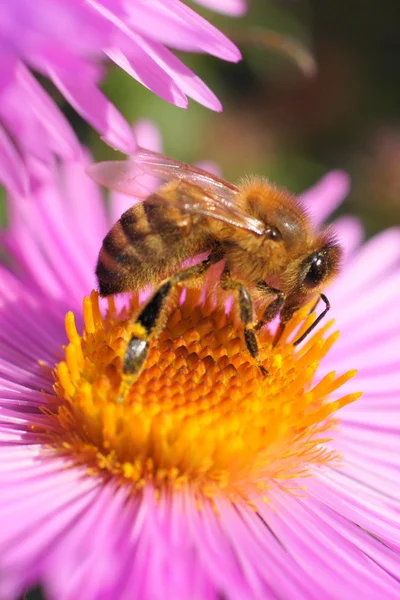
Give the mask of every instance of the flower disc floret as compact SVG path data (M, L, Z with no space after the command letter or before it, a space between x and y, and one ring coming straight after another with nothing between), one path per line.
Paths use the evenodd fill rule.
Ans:
M244 345L242 325L234 312L227 312L221 297L211 297L203 302L198 291L187 291L185 300L171 311L159 336L153 341L146 367L122 401L119 393L124 355L139 302L135 295L128 306L118 312L112 299L103 318L96 292L84 300L84 330L82 336L78 333L72 312L66 315L66 327L69 343L65 350L65 359L55 367L56 400L45 412L57 422L51 437L51 447L70 456L74 462L87 465L91 473L117 477L132 486L133 493L150 481L155 488L180 488L186 485L210 498L222 490L231 497L249 498L254 490L261 490L267 499L269 482L285 487L285 482L293 478L308 475L317 467L338 459L338 454L328 449L329 431L335 422L332 416L339 408L356 399L359 394L351 394L331 402L329 395L354 375L353 371L338 377L331 372L315 385L313 379L319 363L337 338L337 333L325 336L329 323L296 351L290 339L295 328L307 327L312 316L305 320L301 311L290 324L279 344L274 347L272 333L266 327L259 335L262 363L269 373L266 378L253 362Z

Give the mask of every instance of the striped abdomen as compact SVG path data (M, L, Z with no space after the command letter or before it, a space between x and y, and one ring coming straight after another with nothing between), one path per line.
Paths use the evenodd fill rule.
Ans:
M137 290L149 284L155 284L177 271L181 263L192 256L209 249L210 242L202 226L202 217L192 217L175 208L149 200L135 205L123 214L104 239L99 255L96 271L100 294L104 296L120 292Z

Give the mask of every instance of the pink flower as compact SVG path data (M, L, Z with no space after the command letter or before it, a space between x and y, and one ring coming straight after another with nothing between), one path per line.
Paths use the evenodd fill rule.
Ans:
M93 270L101 240L111 222L104 210L100 190L84 176L85 161L62 165L42 187L35 190L35 203L13 198L6 242L12 254L13 270L1 267L0 386L0 598L13 599L27 587L40 581L50 599L66 600L83 596L88 600L104 598L172 599L179 598L216 599L344 599L358 597L395 599L399 597L400 539L399 367L400 232L392 228L361 246L362 232L359 222L346 216L334 224L345 249L344 270L328 292L341 336L314 373L312 406L321 394L330 394L328 407L346 405L337 412L337 423L322 420L317 447L313 433L303 448L303 463L294 452L301 430L279 451L280 461L267 466L274 474L241 496L234 495L214 473L218 493L207 492L198 478L196 491L187 479L178 484L175 471L166 469L165 490L161 472L142 487L134 484L139 464L121 463L101 445L93 454L94 437L100 433L114 442L122 431L113 430L113 413L92 412L95 392L99 403L106 402L108 377L97 380L91 365L101 358L110 317L100 317L94 297L85 303L86 338L82 341L69 314L66 325L70 341L63 363L64 315L71 308L78 317L78 332L82 327L81 298L94 285ZM191 329L178 335L176 382L164 373L167 388L157 387L164 361L162 354L142 377L142 387L156 385L149 407L167 397L170 384L179 397L186 366L198 351L193 333L199 308L191 308ZM317 223L329 216L347 193L348 179L342 172L330 173L302 197ZM223 461L233 455L239 469L241 456L252 451L258 435L258 423L270 409L272 391L266 390L246 446L237 449L226 428L216 460ZM290 361L303 360L303 369L293 383L298 386L307 369L313 370L323 343L319 340L291 355L275 356L277 374ZM285 434L296 390L278 386L276 411L284 410L275 425L264 429L264 439ZM226 369L235 370L217 344L214 363L209 356L202 390L218 368L224 376L211 384L210 395L223 388ZM226 385L228 395L243 394L252 381L246 356L235 355L233 361L242 375L243 388L235 388L235 374ZM201 431L200 443L181 450L181 460L190 462L205 456L212 422ZM119 427L134 427L128 444L141 444L140 411L124 422L124 406L119 406ZM137 132L139 143L157 149L158 135L149 124L141 124ZM152 449L173 458L174 443L160 447L156 421L152 422ZM345 382L346 399L336 388L350 377L326 375L334 370L340 373L358 367L357 379ZM163 340L167 348L184 315L187 298ZM243 406L237 423L242 423L257 400L255 387ZM77 392L74 386L80 375L73 372L79 365L91 375ZM57 362L57 402L46 364L52 368ZM126 198L115 196L110 203L115 213L125 207ZM285 480L276 475L284 463L292 476ZM199 393L199 382L187 390L188 397ZM86 367L79 363L79 347L86 355ZM365 392L361 400L350 402L358 390ZM63 403L69 394L75 397L75 405ZM212 315L200 321L204 332ZM228 337L232 341L231 329L220 324ZM211 345L217 330L206 333ZM190 338L190 352L181 351ZM276 385L272 371L268 386ZM153 473L154 461L145 467ZM84 431L72 427L84 423ZM294 416L304 420L304 411Z
M32 74L31 69L49 78L75 110L96 129L110 145L125 153L133 152L135 143L130 127L115 107L100 91L99 84L103 76L101 61L108 58L156 94L179 107L187 107L189 96L212 110L221 110L221 103L205 84L167 48L173 48L207 53L229 61L239 61L240 52L223 34L179 0L112 0L17 0L0 4L0 180L17 194L24 194L28 188L27 169L33 159L50 166L55 154L64 159L77 159L80 152L79 142L69 124L53 100ZM243 0L220 0L212 8L239 15L245 7Z

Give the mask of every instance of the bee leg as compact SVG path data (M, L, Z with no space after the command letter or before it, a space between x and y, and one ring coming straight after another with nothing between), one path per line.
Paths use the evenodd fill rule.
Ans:
M147 360L152 333L160 317L164 303L169 294L172 287L172 282L168 280L159 287L140 312L132 326L132 334L127 346L124 357L123 366L123 373L119 391L119 402L123 401L126 395L129 391L134 380L141 372Z
M280 316L280 322L278 327L273 341L273 345L276 346L280 339L285 329L286 325L291 319L295 313L298 309L298 306L284 305L282 308Z
M239 282L234 280L231 278L228 270L224 270L221 279L221 285L224 290L233 290L238 292L240 313L240 317L244 325L244 337L247 348L250 354L255 360L259 369L264 376L268 376L268 372L261 363L259 356L259 349L253 321L253 309L251 297L245 286Z
M263 281L262 281L257 284L257 289L262 291L269 295L275 295L276 297L266 308L264 312L261 320L255 325L255 330L258 331L268 322L272 321L280 312L284 304L285 300L285 295L282 291L272 287Z
M121 402L129 390L134 380L141 372L144 367L149 351L150 340L152 339L158 330L160 321L166 301L173 287L178 284L187 280L196 278L204 274L209 267L223 258L222 253L217 251L209 255L207 259L172 276L159 286L140 312L132 326L132 334L125 353L123 367L123 377L120 385L119 396Z

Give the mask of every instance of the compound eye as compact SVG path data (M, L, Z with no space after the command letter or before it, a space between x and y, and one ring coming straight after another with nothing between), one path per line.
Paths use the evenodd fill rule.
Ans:
M325 278L327 274L327 267L326 256L319 254L315 254L312 258L309 264L309 268L306 274L303 282L306 287L310 289L314 288L321 284Z
M273 241L279 241L283 238L282 237L280 233L276 228L272 226L268 226L268 228L266 230L265 234L267 238Z

